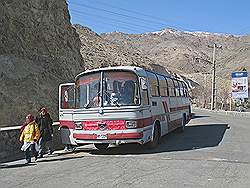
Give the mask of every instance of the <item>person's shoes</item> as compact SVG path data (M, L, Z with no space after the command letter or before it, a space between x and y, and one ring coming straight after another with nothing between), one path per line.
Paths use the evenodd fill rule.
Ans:
M39 154L37 158L44 158L42 157L44 156Z
M65 152L70 151L68 147L67 146L64 148L64 151L67 151Z
M31 163L31 160L26 160L25 164L27 165L27 164Z
M37 161L38 157L39 156L35 156L35 163Z
M49 152L48 150L48 155L52 155L53 153L54 152L50 150Z

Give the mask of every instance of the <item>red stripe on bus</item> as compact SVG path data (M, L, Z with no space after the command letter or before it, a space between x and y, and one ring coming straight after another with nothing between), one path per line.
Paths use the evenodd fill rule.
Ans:
M189 108L189 106L182 106L180 107L176 107L170 108L170 112L179 111L180 110L184 110Z
M77 139L88 140L93 140L97 138L97 135L93 134L73 134L73 137Z
M162 101L165 112L166 113L170 112L169 111L167 103L167 101Z
M83 121L82 123L84 130L103 130L100 127L100 125L106 125L105 130L122 130L126 129L125 125L126 121L124 120L106 120L100 121L102 120L97 121L93 120L95 121Z
M70 129L75 129L75 125L73 121L65 120L61 120L59 121L60 123L60 127L66 127Z

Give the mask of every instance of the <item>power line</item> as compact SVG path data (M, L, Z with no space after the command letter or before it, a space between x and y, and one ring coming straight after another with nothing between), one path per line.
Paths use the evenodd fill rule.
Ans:
M71 4L73 4L77 5L81 7L85 7L91 9L99 11L101 11L111 14L120 16L133 19L138 20L145 23L150 24L148 23L156 25L160 26L159 25L163 26L164 24L164 26L167 24L163 23L154 21L141 18L140 18L133 16L120 13L119 13L112 11L100 8L93 7L85 4L73 3L72 1Z
M103 11L108 13L130 18L138 20L140 20L143 22L149 24L147 23L161 25L161 27L170 27L172 28L181 30L186 31L194 31L191 29L178 26L171 25L166 23L166 22L170 22L161 18L147 14L142 13L137 11L126 9L116 6L114 6L110 4L102 2L100 2L97 0L98 2L98 4L102 4L106 6L115 8L116 9L128 12L142 16L150 18L151 20L140 18L133 16L125 14L119 13L112 11L106 9L98 8L84 4L80 4L72 2L73 1L67 0L71 3L77 5L86 7L92 9L100 11ZM153 20L159 20L163 22L155 21L151 21ZM91 1L92 3L92 0Z
M114 8L120 10L127 12L128 12L142 16L147 17L154 20L160 20L164 22L169 22L163 19L152 15L146 14L132 10L122 8L117 6L113 6L113 5L107 3L101 2L97 0L98 2L98 4L102 4L106 6Z
M146 28L151 30L155 30L155 28L146 26L144 25L135 24L131 23L116 19L107 17L101 16L94 14L83 12L78 11L73 9L71 9L71 12L74 14L78 14L80 16L84 16L88 15L93 17L97 17L99 19L106 19L110 20L124 24L125 24L130 27L132 26L133 27L141 28L145 29Z
M101 20L97 17L98 18L93 18L93 17L90 19L96 20L99 22L95 22L95 26L97 23L101 23L106 25L118 27L132 31L138 33L140 33L140 29L139 31L138 28L131 27L130 25L118 25L114 23L113 24L109 22L102 21L98 21ZM82 19L82 16L76 13L72 13L73 16L74 14L74 18L79 18L76 20L80 21L84 21ZM85 15L85 17L89 17L91 16Z
M140 33L140 31L139 30L131 29L130 27L118 26L114 24L110 24L109 22L102 22L98 21L98 22L99 23L94 25L98 26L98 24L105 25L105 26L109 25L110 26L117 27L128 30L128 31L133 32ZM75 19L81 22L83 21L82 18L83 17L78 17L78 19L76 15ZM87 24L86 23L86 22L85 21L84 25L89 25ZM119 29L116 30L119 31ZM99 27L102 28L104 27Z

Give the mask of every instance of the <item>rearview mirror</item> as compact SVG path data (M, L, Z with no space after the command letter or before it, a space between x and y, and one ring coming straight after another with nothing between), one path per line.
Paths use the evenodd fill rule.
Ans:
M141 86L142 90L147 90L147 85L146 78L142 77L140 78Z

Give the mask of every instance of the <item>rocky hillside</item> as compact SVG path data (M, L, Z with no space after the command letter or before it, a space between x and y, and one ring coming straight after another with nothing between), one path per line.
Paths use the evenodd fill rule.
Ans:
M83 69L83 61L80 52L80 41L75 29L71 26L66 1L62 0L1 0L0 3L0 86L0 125L7 125L20 123L27 113L36 113L38 108L42 105L47 106L52 114L54 119L57 119L58 99L58 84L64 82L71 80L79 72Z
M81 54L85 62L85 67L88 69L103 67L109 66L130 65L144 67L148 69L153 69L159 72L166 73L165 68L162 66L155 64L155 62L142 53L140 49L133 47L131 48L126 46L122 46L115 43L111 41L105 39L90 29L86 27L79 25L74 25L76 30L79 35L81 42Z

